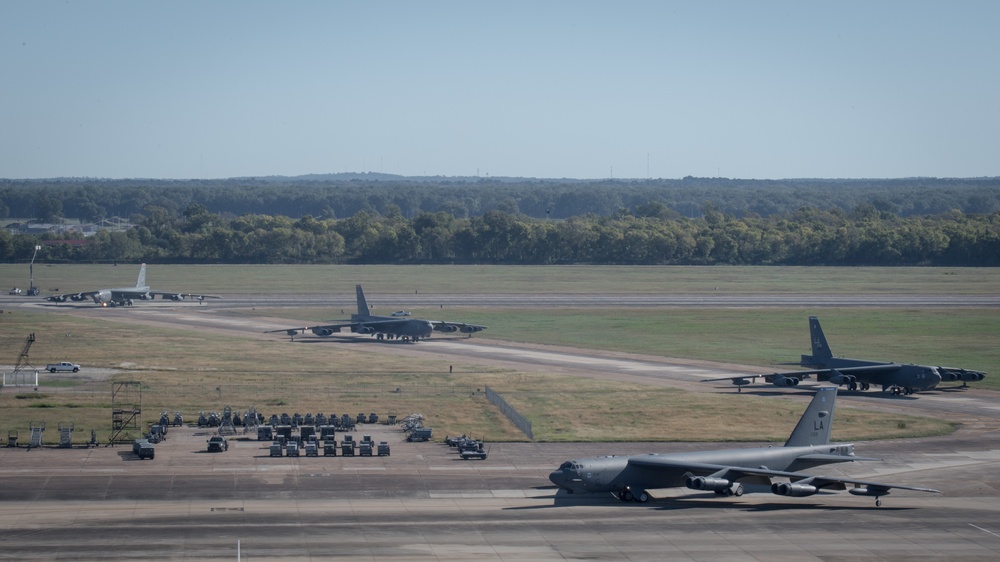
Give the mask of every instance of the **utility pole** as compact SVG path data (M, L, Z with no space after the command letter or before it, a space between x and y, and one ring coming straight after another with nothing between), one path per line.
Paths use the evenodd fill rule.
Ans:
M40 244L34 247L34 252L31 261L29 265L29 288L27 294L29 296L37 296L39 293L39 289L34 285L33 278L33 263L38 252L41 248Z

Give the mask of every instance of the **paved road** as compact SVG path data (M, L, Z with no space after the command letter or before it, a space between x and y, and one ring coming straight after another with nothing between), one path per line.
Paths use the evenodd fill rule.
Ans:
M888 463L858 463L829 470L905 484L939 486L942 496L899 491L876 508L871 500L841 493L803 498L783 498L756 492L737 498L717 498L713 494L669 492L649 504L623 504L610 496L574 497L554 493L545 475L561 462L575 456L695 450L714 447L707 444L494 444L486 461L463 461L442 443L402 443L400 431L386 426L362 426L361 431L391 443L391 457L272 458L258 441L236 439L227 453L204 453L205 432L194 428L173 428L153 460L137 461L127 448L0 450L0 558L23 560L78 559L131 560L233 560L239 546L243 559L320 560L340 557L365 560L665 560L822 560L995 559L1000 553L1000 474L992 468L1000 457L995 430L972 430L947 438L858 444L859 454L890 458Z
M1000 295L883 294L827 295L781 293L777 294L665 294L461 294L453 295L431 294L384 294L367 296L369 304L383 310L395 310L403 308L464 307L508 308L513 307L577 308L600 307L715 307L738 308L781 307L874 307L885 308L914 307L961 307L1000 308ZM320 304L325 307L340 307L349 312L356 308L355 296L351 294L302 294L298 295L278 294L237 294L226 294L224 299L208 301L206 305L216 308L287 307L308 307ZM0 307L31 306L74 308L94 308L93 303L49 303L41 299L0 295ZM178 306L174 302L146 301L137 303L136 307L165 306ZM198 306L196 300L182 303L189 306Z

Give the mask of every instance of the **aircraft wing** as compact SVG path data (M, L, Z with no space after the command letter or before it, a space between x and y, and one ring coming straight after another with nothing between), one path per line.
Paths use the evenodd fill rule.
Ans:
M93 299L95 295L99 294L102 291L84 291L86 292L69 293L58 295L52 295L45 297L45 300L53 302L66 302L67 300L78 301Z
M728 380L737 385L744 385L755 382L757 378L762 378L765 382L781 386L797 386L798 381L808 379L811 375L816 375L818 380L835 382L836 375L867 374L873 374L897 371L901 366L897 364L879 364L862 366L791 371L766 374L744 375L700 380L700 382L714 382Z
M152 290L147 293L151 296L159 296L163 299L177 300L192 299L202 300L210 298L213 299L222 299L223 297L216 295L212 295L192 293L175 292L165 291L152 291Z
M343 324L332 324L304 327L288 328L266 331L263 333L285 333L291 336L297 335L301 333L312 332L317 335L329 335L336 332L339 332L342 328L349 327L356 325L358 323L345 323Z
M441 321L435 320L428 321L433 325L434 330L447 333L451 333L457 331L469 334L481 331L487 329L486 326L471 324L456 322Z
M765 383L770 383L776 386L797 386L800 380L807 379L815 371L798 371L793 373L783 374L777 373L765 374L742 375L707 379L703 379L699 382L708 382L729 381L734 385L740 387L756 382L756 379L762 378Z
M665 458L654 455L629 458L629 464L652 470L685 471L697 476L735 481L743 477L754 476L769 478L787 478L796 485L820 488L845 489L848 484L866 488L866 492L857 493L852 491L858 495L887 495L890 489L896 489L935 493L941 493L937 489L883 483L849 478L821 476L759 468L731 466L708 463L698 463ZM851 460L868 460L860 458L851 458Z
M264 333L275 333L282 332L292 336L302 333L311 332L316 335L323 336L328 336L339 331L344 328L350 328L352 332L367 333L385 332L389 330L394 326L406 323L412 320L403 316L398 318L393 318L373 319L369 321L361 322L348 322L333 324L320 325L296 328L290 328L267 331Z

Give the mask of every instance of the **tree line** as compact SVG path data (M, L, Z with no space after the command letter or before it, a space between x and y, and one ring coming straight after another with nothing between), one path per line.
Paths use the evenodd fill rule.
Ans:
M716 178L699 178L632 180L552 180L513 178L408 178L379 174L342 174L323 176L224 179L220 180L107 180L92 179L0 180L0 218L33 218L52 223L66 216L92 223L112 217L128 218L153 205L179 215L192 204L202 205L211 213L230 216L265 214L299 218L310 215L318 219L347 218L363 211L383 215L396 208L407 220L442 211L462 220L495 211L541 219L567 219L589 214L606 216L650 202L663 204L681 217L700 218L705 201L713 201L721 212L740 218L756 215L763 217L792 213L803 207L834 208L847 212L868 202L882 210L904 217L940 214L956 209L966 214L987 214L1000 210L1000 178L915 178L876 180L755 180Z
M630 209L620 209L608 215L584 214L565 219L535 218L522 213L495 210L465 218L445 211L421 212L409 219L396 204L389 204L382 213L364 209L346 218L252 214L213 213L202 204L191 204L179 213L153 204L132 215L132 227L125 231L101 231L79 246L60 242L80 235L14 235L0 229L0 261L28 261L40 240L45 241L37 262L112 262L272 264L291 263L498 264L761 265L875 265L1000 266L1000 211L967 214L957 209L938 214L906 217L883 205L863 203L848 211L810 206L768 216L726 213L718 203L703 204L695 218L686 217L660 201L645 201Z

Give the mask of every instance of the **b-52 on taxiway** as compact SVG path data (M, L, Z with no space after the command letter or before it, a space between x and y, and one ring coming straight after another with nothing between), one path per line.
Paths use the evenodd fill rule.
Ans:
M942 381L962 382L964 386L968 382L984 380L985 372L950 367L930 366L834 357L817 317L811 316L809 320L812 349L812 355L802 355L798 365L813 370L707 379L701 382L729 380L736 386L749 385L752 379L761 378L775 386L786 387L796 386L802 380L815 375L818 381L830 382L839 386L846 386L848 390L869 390L872 385L881 386L883 392L890 391L893 395L908 394L934 388Z
M372 316L361 286L356 284L357 314L352 314L350 321L339 323L268 331L264 333L284 332L291 337L301 333L310 332L318 336L330 336L344 328L350 328L350 332L373 335L379 340L387 339L391 340L395 339L412 342L427 338L435 331L446 333L461 332L469 335L486 329L486 326L464 323L413 318L407 313L403 316L396 312L391 316Z
M221 296L203 294L166 291L153 291L146 283L146 264L142 263L135 287L102 289L49 296L45 299L52 302L83 301L90 299L102 306L131 306L134 300L153 300L155 296L176 301L180 301L189 298L196 299L202 301L207 298L221 299Z
M830 444L829 440L837 392L837 387L820 387L783 447L752 448L628 456L606 456L567 461L548 477L558 487L570 493L612 493L622 501L647 502L650 498L649 490L680 487L701 491L711 491L720 496L741 496L744 492L744 484L770 485L771 493L782 496L805 497L827 490L842 490L853 484L849 492L854 495L876 497L876 507L881 505L880 497L888 495L891 489L898 489L937 493L937 490L837 477L813 475L800 472L820 465L864 460L868 461L881 460L855 457L853 444ZM789 482L770 482L774 478L787 479Z

